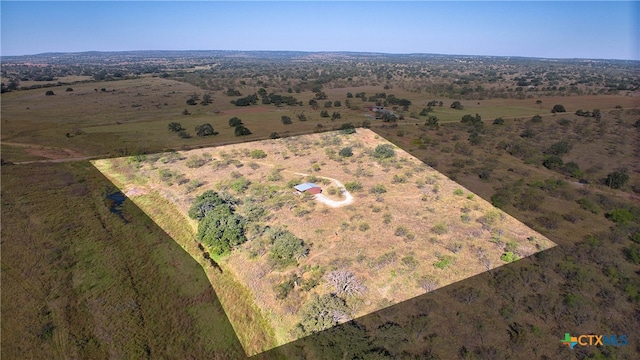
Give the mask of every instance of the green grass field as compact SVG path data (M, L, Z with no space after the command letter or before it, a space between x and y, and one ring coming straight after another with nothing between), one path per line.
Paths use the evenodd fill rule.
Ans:
M2 280L2 328L3 358L40 358L59 357L98 358L114 357L133 358L153 357L240 358L244 353L201 266L185 251L136 207L129 203L124 207L128 224L110 211L103 194L116 188L87 162L25 165L2 168L3 241ZM213 329L216 333L204 337Z

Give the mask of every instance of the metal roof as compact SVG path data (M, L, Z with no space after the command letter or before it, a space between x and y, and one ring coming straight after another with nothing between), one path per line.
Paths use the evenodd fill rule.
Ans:
M294 190L295 189L298 191L303 192L308 190L312 188L318 188L319 186L313 183L304 183L294 186Z

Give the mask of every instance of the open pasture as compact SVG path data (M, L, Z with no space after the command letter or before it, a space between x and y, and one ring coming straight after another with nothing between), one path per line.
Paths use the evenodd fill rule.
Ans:
M136 157L97 160L93 163L141 208L150 210L139 198L151 194L167 199L192 227L193 235L198 231L197 223L189 219L188 213L195 196L207 190L227 192L239 200L238 212L251 219L245 226L248 240L225 257L215 257L226 273L230 272L252 295L252 300L275 333L277 345L296 340L295 326L301 321L299 312L316 294L321 295L335 292L327 278L334 271L350 271L366 290L343 299L349 308L349 318L360 316L416 296L554 246L552 242L400 149L396 148L370 130L358 129L354 135L335 132ZM286 229L309 246L310 251L293 266L276 267L268 260L272 245L262 236L264 227ZM353 204L333 209L307 196L297 195L290 185L307 181L320 183L326 195L338 201L341 197L336 185L326 178L339 180L354 196ZM292 275L304 279L316 277L313 286L297 287L284 296L278 293L278 286ZM380 146L391 146L393 155L386 158L375 157ZM171 234L171 225L157 218L157 223ZM352 148L353 156L337 155L344 148ZM249 354L269 349L248 347L244 347ZM256 206L265 212L252 218ZM228 313L232 324L239 314ZM226 295L216 289L224 304ZM240 334L244 327L235 326ZM173 174L170 180L166 175L169 171Z

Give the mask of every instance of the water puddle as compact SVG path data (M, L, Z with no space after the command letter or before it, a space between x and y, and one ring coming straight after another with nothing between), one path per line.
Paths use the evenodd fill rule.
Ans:
M123 211L123 206L125 199L126 201L126 196L121 192L116 192L107 194L106 198L108 199L109 203L109 211L121 217L125 223L129 223L128 222Z

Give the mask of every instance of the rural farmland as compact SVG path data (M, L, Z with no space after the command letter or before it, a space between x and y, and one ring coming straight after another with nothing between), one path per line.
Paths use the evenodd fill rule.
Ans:
M190 223L193 240L202 233L202 225L188 217L197 195L213 190L234 202L235 212L244 218L243 225L246 240L229 251L222 251L202 237L197 242L200 250L190 255L200 259L204 250L213 257L224 273L249 290L252 302L271 328L278 346L319 330L308 326L300 315L316 298L337 293L336 300L344 303L341 318L328 322L334 324L365 315L555 246L552 242L474 194L367 129L331 132L194 150L97 160L92 163L170 235L176 233L160 214L180 213L183 223ZM274 256L282 232L292 235L305 250L300 250L295 258L283 260ZM237 333L241 334L244 328L234 321L245 315L226 311ZM354 199L344 206L329 206L317 197L339 202L347 197ZM250 341L242 344L250 356L270 348L252 348ZM216 290L225 309L234 307L223 292ZM215 289L215 275L211 277Z
M640 114L638 61L361 53L140 51L2 57L2 353L8 358L46 358L58 353L78 358L217 358L221 359L356 358L636 358L639 291ZM629 334L628 346L570 348L560 340L565 333Z

